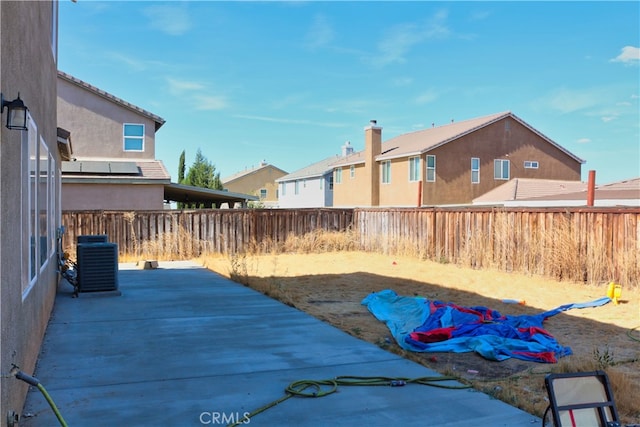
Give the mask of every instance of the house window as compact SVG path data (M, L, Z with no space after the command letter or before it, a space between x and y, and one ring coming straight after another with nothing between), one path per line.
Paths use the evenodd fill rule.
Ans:
M334 178L335 177L331 176L329 178L329 190L332 191L334 186Z
M48 259L49 251L49 234L48 230L49 214L49 150L41 136L40 140L38 170L37 206L38 212L38 217L37 224L39 240L38 241L38 267L42 267Z
M37 218L38 214L37 209L37 167L38 161L37 152L38 148L37 131L36 125L29 115L28 122L28 131L26 132L28 153L27 158L28 166L26 179L28 188L26 193L27 199L28 224L25 230L27 233L26 240L28 247L28 273L26 278L22 284L23 295L35 281L37 273L37 248L38 244L37 223Z
M322 190L323 188L323 183L325 179L324 176L319 179L319 189Z
M306 179L303 179L303 188L306 188Z
M355 165L351 165L350 168L350 177L351 179L355 178Z
M478 158L473 157L472 159L471 157L471 183L474 184L478 184L480 181L480 159Z
M410 157L409 160L409 181L413 182L415 181L419 181L420 179L420 159L419 155L414 157Z
M144 151L144 124L123 124L124 146L124 151Z
M336 169L335 174L335 182L336 184L340 184L342 181L342 168L340 167Z
M510 165L510 161L506 160L496 159L494 162L494 180L509 180Z
M525 161L524 164L524 168L527 169L538 169L539 167L539 162L537 161Z
M21 202L26 210L22 230L22 257L27 260L22 271L21 287L23 298L35 284L40 273L47 263L49 259L55 252L55 230L57 217L56 212L56 202L55 198L58 190L54 157L45 141L42 137L38 138L38 129L31 116L27 113L27 131L22 133L22 141L24 149L21 162L22 192L23 198Z
M427 155L426 158L426 181L429 182L435 182L436 178L436 156L434 155Z
M282 182L281 188L282 186L281 192L284 197L286 194L286 182Z
M382 183L390 183L391 181L391 168L390 170L391 165L391 161L390 160L386 160L381 162L381 166L382 172L381 174L382 178Z
M295 182L294 190L294 194L297 195L299 194L299 182L297 179Z
M263 188L261 189L260 190L260 199L266 199L267 195L267 189Z

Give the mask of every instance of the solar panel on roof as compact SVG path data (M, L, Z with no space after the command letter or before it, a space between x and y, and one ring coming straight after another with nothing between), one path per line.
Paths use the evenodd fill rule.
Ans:
M117 161L80 161L68 162L62 162L62 172L69 174L107 175L139 175L140 173L138 166L135 162Z
M134 162L109 162L110 170L111 174L129 174L138 175L139 171L137 164Z

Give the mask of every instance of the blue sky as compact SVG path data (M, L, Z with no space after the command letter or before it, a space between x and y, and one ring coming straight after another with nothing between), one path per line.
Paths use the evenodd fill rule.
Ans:
M364 2L338 2L102 1L81 0L59 2L59 69L164 118L166 122L156 135L156 154L176 181L179 155L185 149L188 168L199 147L224 178L265 160L289 173L338 153L347 140L358 150L364 149L364 127L374 118L383 129L383 140L415 130L509 110L563 147L587 161L583 168L583 181L594 168L598 184L640 176L640 3L636 1L616 2Z

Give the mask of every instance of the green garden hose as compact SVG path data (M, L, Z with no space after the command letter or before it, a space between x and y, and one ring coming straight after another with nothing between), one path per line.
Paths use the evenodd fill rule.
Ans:
M56 416L59 422L62 427L69 427L59 411L53 400L39 380L27 374L22 371L18 370L15 374L16 378L23 381L32 386L37 387L45 398L48 403Z
M394 377L371 377L349 376L339 376L332 379L322 380L301 380L293 382L286 387L284 396L259 408L248 414L236 423L231 424L227 427L235 427L242 423L247 423L253 417L277 405L294 396L301 397L309 397L313 398L326 396L336 392L339 386L389 386L393 387L404 386L410 384L417 384L450 389L467 389L471 387L470 385L461 384L457 385L447 384L439 384L444 381L459 380L457 378L446 376L440 376L412 378Z
M627 334L630 339L640 342L640 338L636 336L634 336L633 332L638 330L640 327L640 325L639 325L627 331Z

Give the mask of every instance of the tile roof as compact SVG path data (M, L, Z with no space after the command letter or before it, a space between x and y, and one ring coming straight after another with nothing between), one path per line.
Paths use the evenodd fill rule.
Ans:
M308 178L320 176L332 171L333 167L331 166L335 161L343 157L338 155L334 155L293 172L278 179L276 179L276 182L280 182L291 181L298 179L304 178Z
M514 178L476 198L471 201L475 204L498 203L506 201L522 200L547 196L568 194L585 190L586 192L587 184L580 181L553 180L541 179Z
M376 157L377 161L422 154L500 120L507 117L511 117L580 163L586 162L553 141L512 113L508 111L490 115L420 130L400 135L382 143L382 153ZM334 166L341 166L364 162L363 150L335 163Z
M156 123L155 128L156 132L165 122L164 119L148 111L130 103L105 91L66 73L58 70L58 77L78 86L86 89L106 99L144 116L152 120Z
M224 185L225 184L256 172L263 169L270 167L282 172L284 174L288 173L287 172L268 163L261 162L258 166L243 170L232 175L222 178L221 181Z
M602 185L596 186L594 196L595 200L640 200L640 178L625 180ZM526 200L531 200L535 199L536 201L549 200L586 200L587 196L587 189L585 184L585 189L572 192L564 193L559 193L529 198Z

